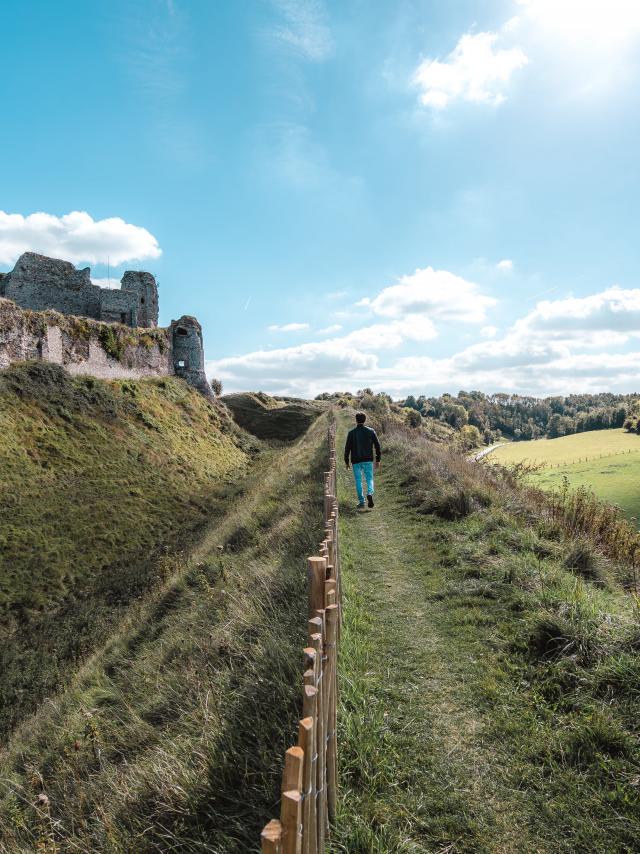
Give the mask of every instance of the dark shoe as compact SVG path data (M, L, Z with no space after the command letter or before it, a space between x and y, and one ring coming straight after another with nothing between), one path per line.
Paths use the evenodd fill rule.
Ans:
M367 503L369 508L373 508L374 506L374 502L373 495L369 494L368 496L367 494Z
M358 510L363 510L365 509L365 505L364 502L362 503L358 503L357 507L355 508Z

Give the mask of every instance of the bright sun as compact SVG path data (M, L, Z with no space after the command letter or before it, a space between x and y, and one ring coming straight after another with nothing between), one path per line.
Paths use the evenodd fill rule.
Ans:
M640 32L640 0L517 0L518 4L523 7L527 17L550 35L555 35L594 47L614 47L638 36Z

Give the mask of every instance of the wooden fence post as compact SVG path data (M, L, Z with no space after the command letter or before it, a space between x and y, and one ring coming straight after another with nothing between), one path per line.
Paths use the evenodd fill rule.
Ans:
M283 829L283 845L282 850L283 854L301 854L302 850L301 822L302 802L302 796L299 789L283 791L281 801L281 821Z
M305 799L309 802L304 812L305 820L303 834L304 843L308 848L309 854L321 854L318 847L317 814L317 773L318 757L317 753L318 725L317 715L318 703L317 698L318 692L316 688L306 685L304 689L303 702L303 713L306 721L311 721L311 728L308 734L310 741L308 760L303 773L308 776L308 780L305 784Z
M327 768L328 806L329 816L331 820L335 819L337 802L337 735L336 731L337 719L337 648L338 606L330 602L326 609L327 632L326 639L326 646L328 662L328 680L329 687L327 741Z
M283 830L283 854L302 854L302 794L304 752L298 745L286 750L282 786L281 819Z
M282 854L282 826L280 821L273 819L266 825L261 834L261 850L262 854Z
M302 850L303 854L317 854L317 836L314 816L311 811L313 789L312 778L315 768L313 758L315 749L314 740L314 716L307 716L299 722L298 745L304 750L303 784L303 827Z
M325 767L326 753L326 704L324 670L325 665L324 658L324 632L312 635L310 641L316 652L316 659L318 663L317 677L316 746L317 763L316 768L316 811L318 848L318 852L324 852L325 838L326 790L326 771ZM324 610L322 614L324 618Z
M320 557L309 557L307 560L309 587L309 617L315 617L317 611L323 610L324 606L324 582L326 579L326 558Z
M282 783L280 820L272 820L263 829L261 835L261 854L325 854L325 841L329 831L329 821L335 817L337 794L337 762L336 717L338 691L337 674L337 643L339 639L341 616L341 596L336 454L336 421L327 428L329 471L324 473L323 527L324 537L319 549L320 555L307 558L309 602L308 645L304 651L305 659L303 675L303 718L299 721L297 745L286 751Z

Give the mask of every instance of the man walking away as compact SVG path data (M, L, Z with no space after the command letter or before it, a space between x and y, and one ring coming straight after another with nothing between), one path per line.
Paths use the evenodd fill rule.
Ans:
M379 469L381 454L380 444L374 429L365 426L366 415L360 412L356 414L356 426L348 434L345 446L344 457L347 469L351 460L358 498L358 509L363 509L365 505L362 480L364 475L367 485L367 503L370 508L374 508L374 447L375 449L375 467Z

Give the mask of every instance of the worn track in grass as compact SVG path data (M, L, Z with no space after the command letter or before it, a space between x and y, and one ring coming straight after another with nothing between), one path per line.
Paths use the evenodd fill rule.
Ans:
M544 725L536 733L538 708L525 689L519 664L508 656L517 615L510 590L482 588L473 563L465 564L464 547L474 535L465 525L419 515L407 502L402 480L408 475L393 456L383 458L374 511L356 512L352 474L340 466L341 538L345 618L341 651L340 765L341 777L339 812L331 850L359 854L382 854L388 852L540 852L632 851L633 829L624 827L608 838L606 827L597 827L586 803L591 795L592 780L558 767L555 780L536 758L537 739L544 739ZM337 439L344 441L345 423ZM611 827L616 821L611 807Z

